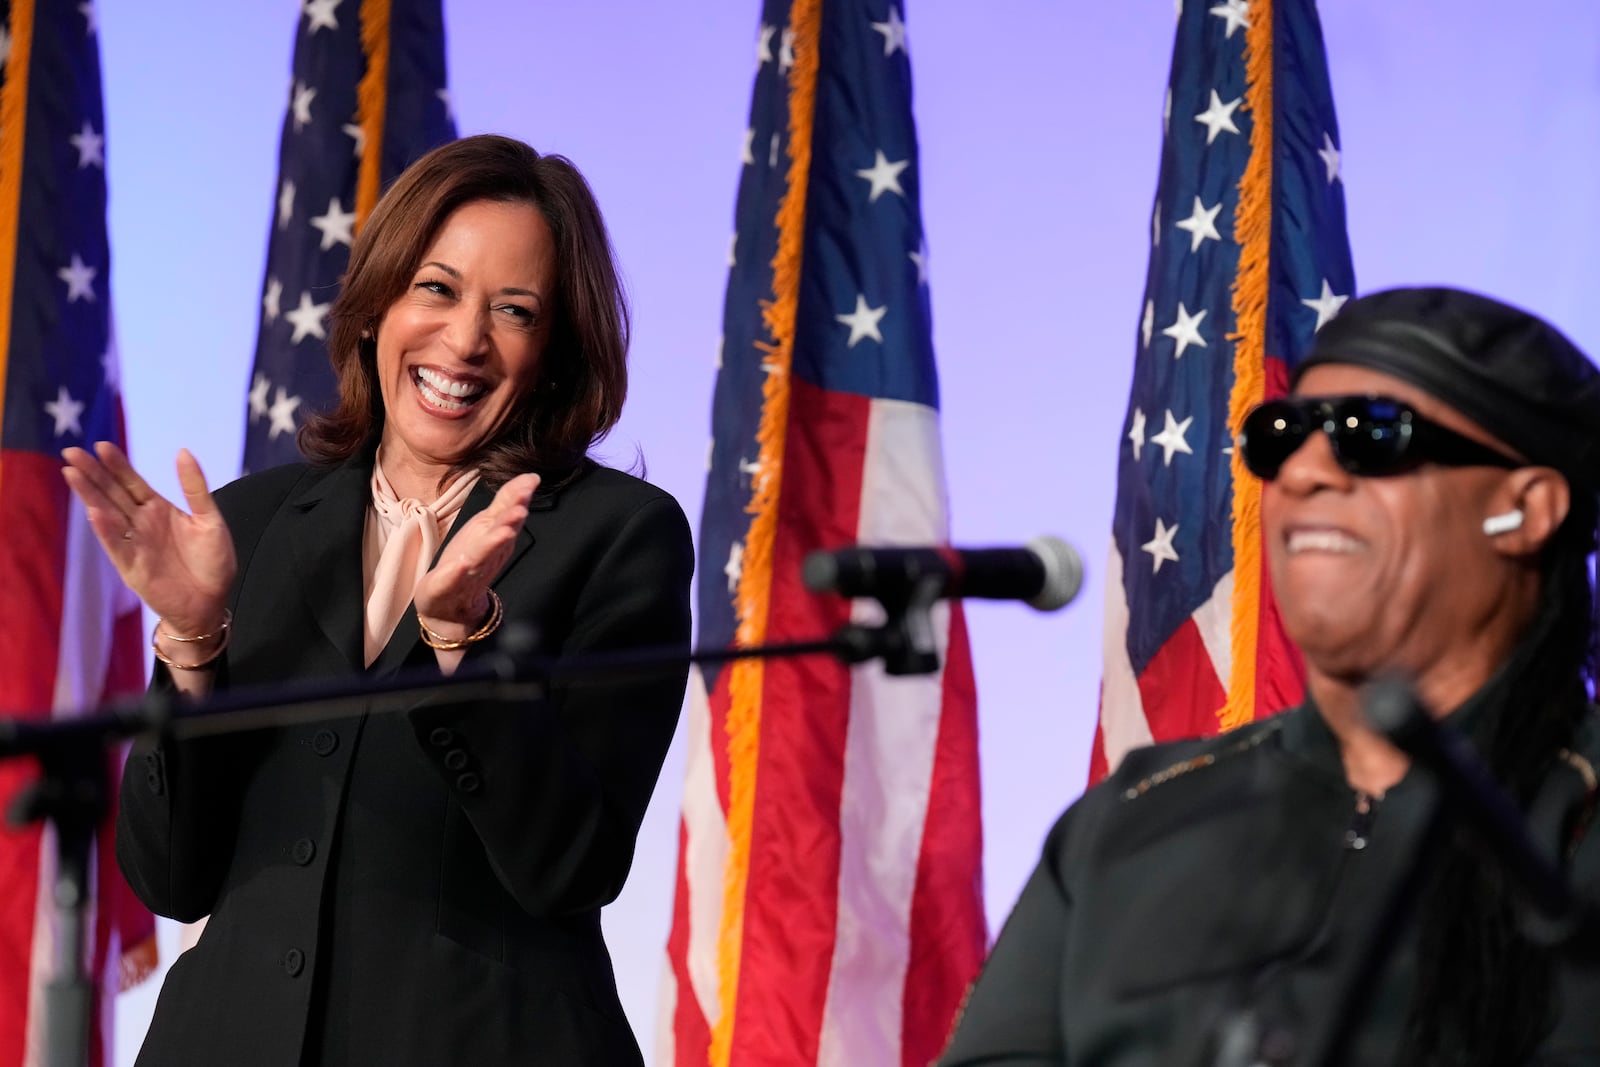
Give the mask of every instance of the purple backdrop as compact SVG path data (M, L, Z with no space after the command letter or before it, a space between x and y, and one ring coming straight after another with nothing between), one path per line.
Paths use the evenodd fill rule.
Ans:
M1009 910L1054 815L1082 789L1096 713L1102 585L1117 447L1139 311L1173 24L1173 0L1086 4L1017 0L986 4L910 0L909 23L954 534L961 543L1001 543L1055 531L1078 545L1091 571L1079 603L1048 618L1018 606L973 604L970 616L982 714L988 911L995 926ZM758 4L733 0L693 5L597 0L576 4L476 0L448 5L452 93L462 133L500 131L572 157L597 188L633 292L636 320L631 402L603 453L625 466L641 449L651 476L698 519L734 191L753 71ZM1596 155L1600 150L1600 9L1589 0L1412 0L1345 0L1324 6L1357 275L1362 289L1439 280L1480 288L1544 311L1592 350L1600 351L1600 316L1588 294L1600 265ZM100 23L107 101L114 295L134 458L164 493L177 496L171 458L187 445L217 483L235 475L297 4L149 0L103 6ZM672 895L682 758L675 749L646 823L629 887L605 917L625 1004L647 1050ZM156 998L156 981L120 999L119 1063L131 1063ZM358 0L343 0L338 17L354 17Z

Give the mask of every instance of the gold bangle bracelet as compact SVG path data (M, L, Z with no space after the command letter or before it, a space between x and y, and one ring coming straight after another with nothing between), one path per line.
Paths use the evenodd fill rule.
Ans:
M219 659L230 643L232 615L231 611L225 609L222 623L215 632L192 637L183 637L164 632L161 628L162 620L158 621L152 632L151 647L156 659L171 669L189 671L205 669L211 666ZM176 662L163 653L159 646L160 639L164 638L181 643L188 644L209 640L218 637L222 639L210 656L198 663L190 664Z
M217 630L212 632L191 637L184 637L161 631L157 635L172 641L180 643L196 643L206 641L219 636L225 635L230 628L233 616L230 609L224 609L222 621ZM160 623L165 620L158 620L158 632Z
M417 616L422 641L429 647L438 651L453 651L462 649L487 637L497 629L503 618L503 604L495 591L491 589L487 591L491 603L490 613L486 621L474 632L458 640L449 640L433 631Z

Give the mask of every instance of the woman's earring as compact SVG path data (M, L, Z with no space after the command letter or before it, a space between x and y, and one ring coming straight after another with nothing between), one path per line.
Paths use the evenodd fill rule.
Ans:
M1519 509L1514 509L1507 512L1486 518L1483 522L1482 527L1485 534L1492 537L1519 529L1524 521L1524 512Z

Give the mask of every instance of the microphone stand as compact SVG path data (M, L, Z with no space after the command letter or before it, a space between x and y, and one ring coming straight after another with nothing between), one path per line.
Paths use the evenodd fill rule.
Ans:
M930 610L940 594L940 581L931 577L880 599L888 618L878 626L851 623L827 639L694 651L673 647L637 649L561 659L534 654L535 638L529 627L508 624L491 654L446 676L430 671L404 671L379 680L360 676L268 687L240 687L182 703L171 691L152 690L141 699L113 703L82 717L53 722L47 713L25 720L0 720L0 760L33 756L41 771L39 779L16 797L7 816L12 827L42 821L55 828L56 876L51 892L58 931L53 976L45 995L45 1067L85 1067L94 1006L86 959L89 862L95 836L109 808L108 746L146 732L189 738L304 723L348 714L352 702L389 697L371 709L380 712L403 710L411 701L445 690L454 699L541 700L551 680L572 681L656 672L695 663L720 663L738 659L830 654L851 665L882 656L888 674L933 673L939 664Z

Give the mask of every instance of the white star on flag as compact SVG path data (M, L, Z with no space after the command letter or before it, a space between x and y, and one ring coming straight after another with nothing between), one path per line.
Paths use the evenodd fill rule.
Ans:
M339 28L335 10L343 0L307 0L303 9L304 13L310 21L307 28L308 35L314 35L317 30L325 28L335 31Z
M1210 209L1205 208L1200 197L1196 195L1191 216L1174 224L1177 228L1189 231L1192 235L1191 246L1191 253L1198 251L1205 239L1221 240L1221 236L1215 225L1215 221L1223 205L1222 200Z
M884 36L884 57L890 57L897 50L906 53L906 35L905 26L897 9L891 5L886 22L872 22L872 28Z
M267 397L270 390L270 382L263 374L257 373L249 393L249 400L250 418L252 422L267 415L268 411Z
M760 28L757 46L758 69L766 62L774 60L771 49L772 36L776 33L776 26L762 24Z
M97 270L84 264L78 254L73 253L69 266L57 270L57 277L68 285L67 302L71 303L81 298L91 303L96 301L93 285Z
M344 211L337 197L330 199L328 210L325 214L312 217L309 224L322 233L320 249L324 251L331 249L335 244L351 245L353 238L353 229L355 222L355 213Z
M1153 245L1158 247L1160 240L1161 205L1159 199L1155 204L1152 219L1152 237Z
M869 203L875 202L883 192L890 191L903 197L904 193L898 182L898 177L909 165L909 160L890 162L880 148L875 153L875 160L872 167L855 171L856 175L870 182Z
M435 91L436 98L440 100L444 107L447 118L454 119L453 104L453 99L450 91L446 86Z
M107 387L114 393L120 393L120 369L114 342L113 340L102 355L101 360L104 381Z
M741 162L746 165L754 164L755 160L753 153L753 143L755 132L753 128L747 128L744 134L744 139L741 151Z
M794 48L795 36L792 29L785 28L781 34L778 61L780 73L784 73L793 66L795 61Z
M281 229L286 228L292 217L296 190L293 181L285 180L281 186L277 204L278 211L277 216L278 227Z
M1172 325L1162 330L1163 335L1173 338L1177 343L1174 359L1180 359L1188 345L1193 344L1202 348L1207 347L1207 343L1199 331L1199 325L1207 313L1207 309L1201 309L1192 316L1187 313L1184 304L1180 301L1177 311L1177 319Z
M79 419L85 409L85 404L73 399L65 386L60 386L56 400L43 404L44 411L54 419L54 435L60 437L69 434L80 437L84 434Z
M725 340L725 335L719 335L716 347L715 366L720 371L723 367L723 359Z
M728 251L727 262L728 267L732 267L737 265L736 253L738 238L738 234L736 230L731 237Z
M8 62L12 47L12 39L6 27L0 25L0 67L3 67Z
M1329 281L1324 277L1319 297L1309 299L1303 298L1301 302L1318 314L1314 332L1318 331L1336 316L1349 298L1348 294L1340 295L1333 293Z
M268 416L270 420L269 439L276 439L280 433L295 433L294 413L302 400L297 396L290 396L282 386L276 389L276 397L268 412Z
M296 133L312 122L311 105L317 93L316 89L297 81L295 81L291 106Z
M1337 180L1341 180L1340 170L1341 160L1341 154L1332 141L1330 135L1325 132L1323 138L1323 147L1316 152L1323 161L1327 171L1327 181L1330 185Z
M1179 562L1179 557L1172 544L1173 539L1179 529L1179 525L1175 524L1171 527L1166 527L1162 519L1157 517L1154 538L1140 546L1142 550L1150 553L1153 559L1153 574L1158 573L1164 561Z
M1172 93L1170 87L1166 91L1163 110L1163 134L1167 133L1169 129L1172 106Z
M91 0L78 4L78 11L86 19L86 35L95 35L98 30L97 10Z
M908 257L915 264L919 288L928 284L929 255L925 238L921 240L919 250L908 253Z
M731 544L729 557L723 569L728 581L728 590L730 595L736 594L742 571L743 546L741 542L736 541Z
M877 308L869 307L863 294L858 294L854 311L847 314L835 315L837 321L850 327L850 335L846 346L853 349L860 340L868 337L881 343L883 339L877 325L887 312L887 305Z
M1226 24L1225 39L1230 39L1235 29L1248 29L1250 25L1248 17L1249 0L1225 0L1225 2L1209 9L1209 13L1225 20Z
M1142 448L1145 442L1146 417L1140 408L1135 407L1133 414L1131 426L1127 436L1132 443L1135 461L1138 461L1141 457Z
M298 344L307 336L313 336L320 340L327 339L322 321L332 303L315 304L309 291L303 291L298 306L284 314L284 317L294 328L290 344Z
M354 157L359 160L364 154L366 134L364 129L359 123L348 123L341 126L341 131L351 138L354 143L353 147Z
M1173 414L1168 408L1165 413L1164 429L1150 438L1151 443L1161 446L1164 452L1163 462L1165 466L1170 466L1173 455L1178 452L1192 455L1192 450L1186 441L1185 436L1187 430L1193 421L1193 415L1179 423L1175 421Z
M1213 88L1210 92L1210 100L1207 110L1194 117L1196 121L1207 127L1206 145L1212 144L1220 131L1224 131L1236 134L1241 133L1233 121L1233 113L1241 105L1243 98L1237 98L1225 105L1218 94Z
M265 321L270 324L279 317L282 291L282 283L275 277L269 277L265 292L262 300Z
M1141 333L1144 347L1148 347L1152 337L1154 325L1154 301L1147 301L1141 321Z
M780 143L780 135L776 132L772 134L769 145L768 163L769 167L776 167L778 162Z
M93 164L105 169L105 161L103 151L105 138L85 119L80 132L69 137L69 141L77 150L79 155L78 164L79 170Z

